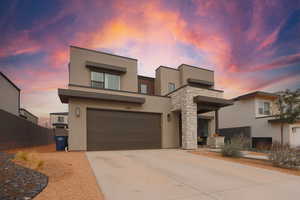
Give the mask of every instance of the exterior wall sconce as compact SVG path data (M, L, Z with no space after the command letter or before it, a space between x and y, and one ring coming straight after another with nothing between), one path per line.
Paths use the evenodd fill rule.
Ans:
M75 113L76 117L80 117L80 111L81 113L80 108L81 107L76 107L75 109Z
M170 121L171 121L171 116L169 112L167 115L167 120Z

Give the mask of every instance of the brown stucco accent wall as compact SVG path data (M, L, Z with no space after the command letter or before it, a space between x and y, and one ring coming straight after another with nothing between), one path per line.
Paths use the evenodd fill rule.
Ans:
M139 76L138 77L138 84L139 92L141 92L141 90L140 85L143 84L147 85L147 87L148 93L146 94L152 95L156 94L154 92L155 89L154 84L154 78Z

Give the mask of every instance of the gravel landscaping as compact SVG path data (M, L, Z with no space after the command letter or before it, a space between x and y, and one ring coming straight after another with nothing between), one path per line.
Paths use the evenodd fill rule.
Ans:
M36 159L44 161L43 167L39 169L40 172L48 176L49 181L47 187L33 199L35 200L103 200L104 198L100 188L99 188L92 170L84 152L55 152L55 145L46 145L44 146L40 146L27 148L23 148L13 149L6 152L9 153L16 153L20 151L29 153L30 154L35 154Z
M14 156L13 154L9 154L0 152L0 186L1 184L0 193L0 200L30 200L43 190L47 186L48 182L48 177L41 173L34 170L23 167L12 162L11 160Z

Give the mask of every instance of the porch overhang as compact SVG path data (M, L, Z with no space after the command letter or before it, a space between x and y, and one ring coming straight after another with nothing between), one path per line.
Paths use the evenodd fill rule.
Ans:
M212 87L213 85L214 87L214 83L212 82L202 80L189 78L187 81L189 82L187 83L198 84Z
M99 71L97 70L103 71L107 71L116 73L121 74L123 74L127 72L127 69L123 67L110 65L106 64L93 62L89 61L86 62L86 67L92 70L94 70Z
M198 113L203 113L217 110L223 107L229 106L234 104L232 100L227 100L222 98L210 97L198 95L194 97L194 102L198 104L200 104L200 106L198 106Z
M108 101L121 102L139 104L144 104L145 102L145 98L141 97L126 96L124 95L109 94L96 92L89 92L76 90L64 89L58 89L58 94L62 103L68 103L70 98L84 99L101 100Z

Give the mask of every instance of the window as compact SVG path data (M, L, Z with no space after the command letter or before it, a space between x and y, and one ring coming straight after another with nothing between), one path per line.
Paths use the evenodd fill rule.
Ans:
M91 72L91 86L95 88L104 88L104 73L95 72Z
M57 119L58 122L64 122L64 117L60 116L58 116Z
M120 76L118 75L111 74L107 73L97 72L91 72L91 87L98 88L104 88L109 89L120 90Z
M148 93L147 89L147 85L145 84L141 84L140 87L140 92L143 94L147 94Z
M261 115L269 115L271 114L270 109L270 102L265 102L261 101L260 103L259 101L258 108L258 113Z
M105 88L109 89L120 90L120 76L111 74L105 73Z
M168 92L171 92L175 90L175 84L173 83L168 83Z

